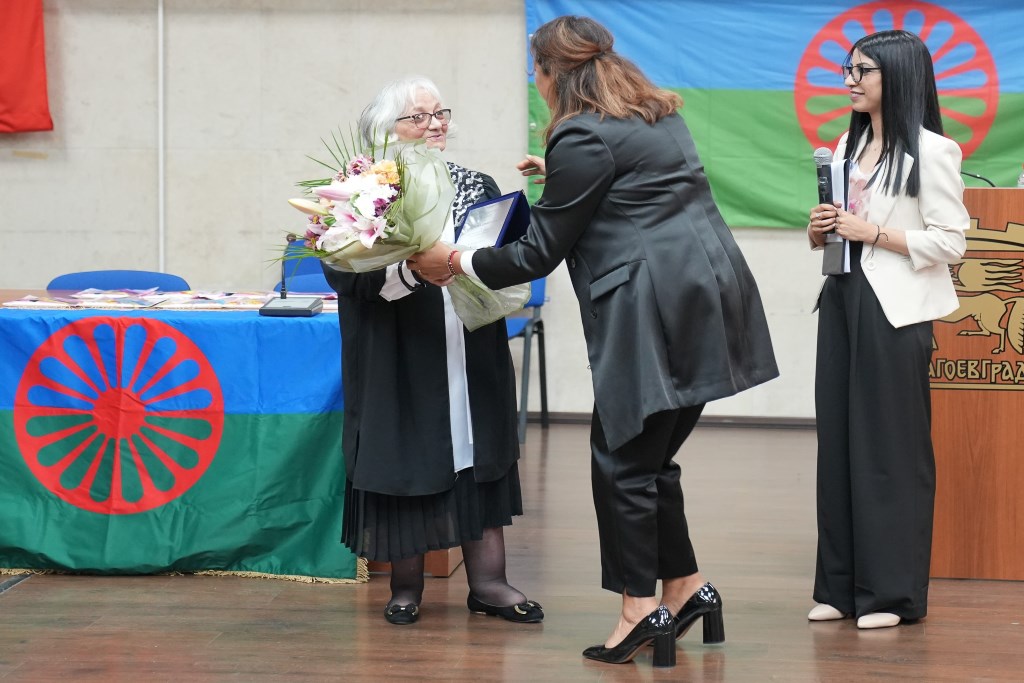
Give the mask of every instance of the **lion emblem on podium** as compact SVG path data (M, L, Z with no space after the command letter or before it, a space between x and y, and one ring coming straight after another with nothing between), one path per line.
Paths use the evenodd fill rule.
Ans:
M955 332L957 337L995 337L995 344L989 351L994 355L1013 352L1024 356L1024 224L1007 222L1004 229L981 229L976 218L967 234L968 249L964 259L950 268L959 299L959 308L938 321L955 324L968 320L974 323ZM935 349L940 348L940 342L936 338Z

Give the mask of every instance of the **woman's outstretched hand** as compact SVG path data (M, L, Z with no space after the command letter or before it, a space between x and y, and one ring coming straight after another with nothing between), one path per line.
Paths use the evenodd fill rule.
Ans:
M455 249L451 246L442 242L438 242L426 250L417 253L408 258L406 262L409 268L421 278L439 286L444 286L450 283L453 277L448 264L449 255ZM457 251L452 257L454 266L458 266L459 255ZM456 271L461 273L461 269Z
M523 176L532 176L536 175L541 176L533 181L536 184L543 184L545 181L546 169L545 162L543 158L531 155L526 155L524 160L520 161L516 166Z

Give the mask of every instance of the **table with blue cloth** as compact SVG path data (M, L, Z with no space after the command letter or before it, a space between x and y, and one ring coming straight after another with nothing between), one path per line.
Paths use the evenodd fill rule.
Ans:
M264 318L255 311L39 310L0 308L0 533L0 568L115 574L218 571L327 580L365 580L365 566L339 542L345 479L341 447L342 405L338 319L329 313L309 318Z

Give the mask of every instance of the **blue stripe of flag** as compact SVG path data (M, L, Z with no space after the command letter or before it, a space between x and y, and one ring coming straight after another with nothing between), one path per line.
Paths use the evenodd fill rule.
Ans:
M737 0L730 2L711 0L526 0L526 21L528 34L550 19L567 14L590 16L611 29L616 38L616 49L638 64L650 78L660 85L687 88L770 90L791 90L803 52L820 30L837 16L862 2L826 0L810 3L797 0ZM1024 93L1024 53L1020 31L1024 30L1024 1L992 0L938 0L933 3L962 17L979 35L993 55L1002 93ZM974 56L970 44L961 44L936 66L940 69ZM984 77L976 73L952 79L943 85L950 88L984 85ZM939 25L927 42L933 51L951 34L949 25ZM845 26L844 33L852 41L864 34L857 26ZM891 27L891 16L883 12L876 16L880 28ZM828 54L838 65L845 54L836 45ZM823 83L840 83L838 74L822 74ZM916 32L924 22L924 15L911 15L919 24L906 27ZM895 8L907 5L898 1L890 3Z

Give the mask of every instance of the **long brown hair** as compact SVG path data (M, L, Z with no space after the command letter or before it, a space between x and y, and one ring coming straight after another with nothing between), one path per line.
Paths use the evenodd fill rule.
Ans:
M637 116L651 124L675 112L683 103L677 94L658 88L631 62L613 51L614 36L603 26L589 17L562 16L543 24L533 35L530 42L531 51L538 68L551 78L554 98L550 123L544 132L545 143L559 123L580 113L593 113L621 119Z

